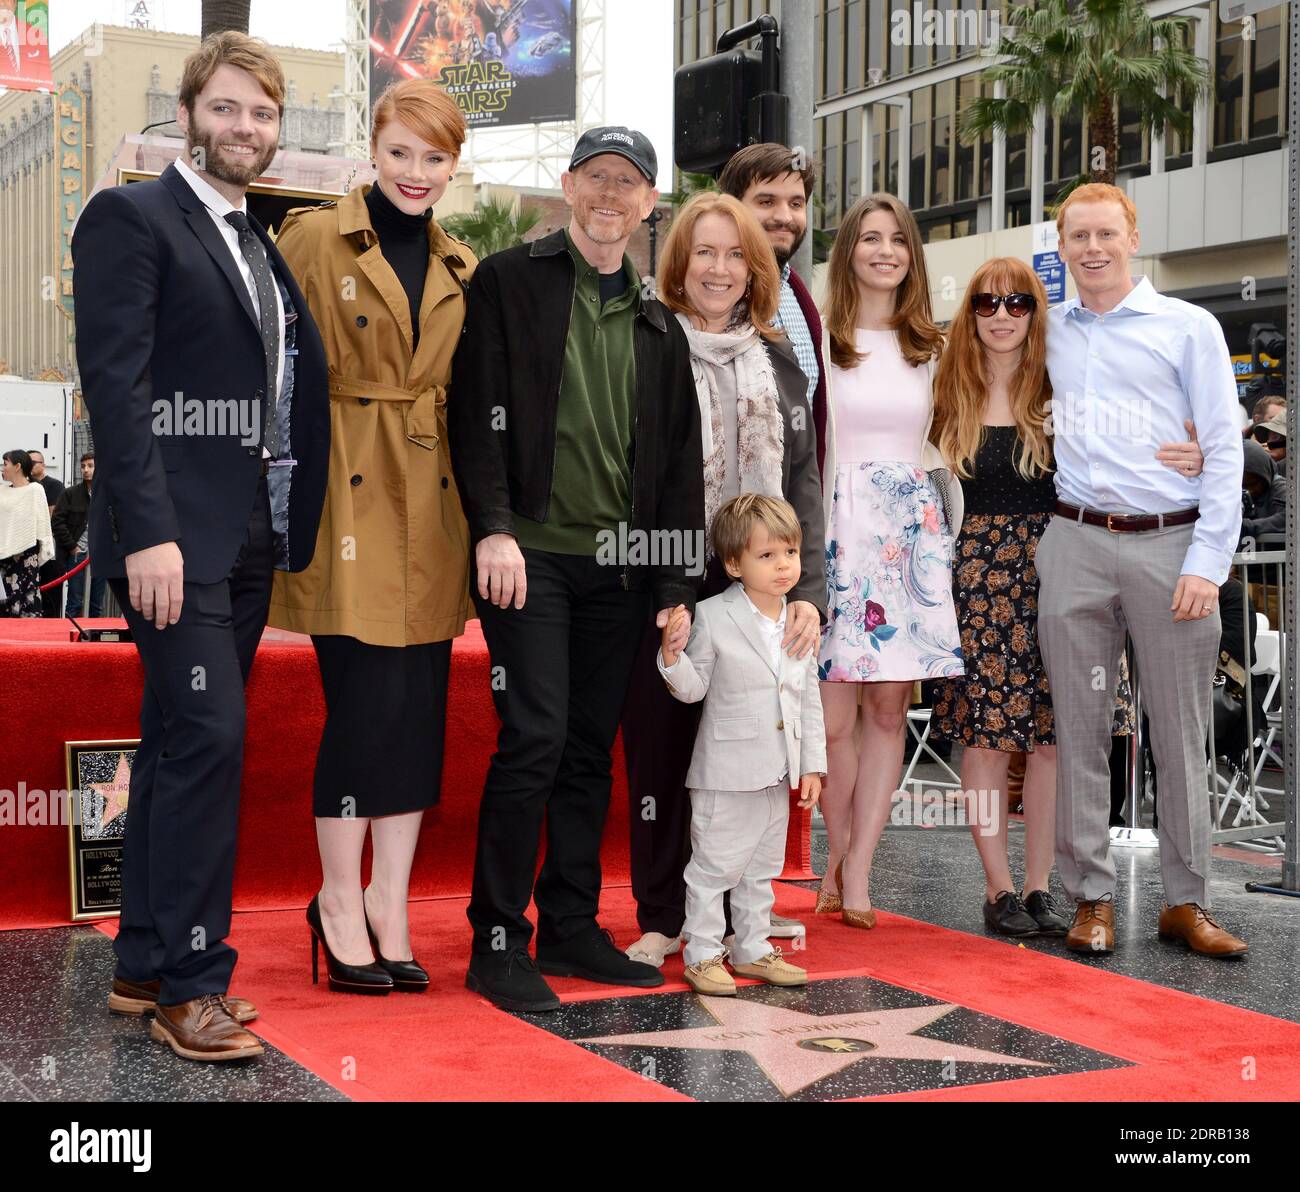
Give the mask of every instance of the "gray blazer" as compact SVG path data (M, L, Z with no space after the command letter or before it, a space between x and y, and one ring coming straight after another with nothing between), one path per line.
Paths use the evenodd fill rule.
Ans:
M825 738L815 650L800 661L781 651L779 667L774 670L769 648L738 581L724 592L697 605L690 641L671 672L664 669L661 652L656 652L656 662L673 696L686 703L705 701L686 784L693 789L732 791L762 790L774 782L786 767L792 786L806 773L826 773Z

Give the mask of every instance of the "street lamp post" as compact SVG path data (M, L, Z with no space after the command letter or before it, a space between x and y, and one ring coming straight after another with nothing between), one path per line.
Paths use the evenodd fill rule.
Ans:
M1300 638L1300 602L1296 588L1300 550L1300 511L1297 501L1298 467L1294 462L1287 468L1286 579L1290 597L1286 604L1283 628L1288 651L1285 702L1286 723L1284 736L1285 816L1286 831L1282 883L1290 891L1300 890L1300 843L1297 839L1300 816L1297 812L1297 739L1300 735L1300 703L1297 699L1296 659L1295 650ZM1288 142L1289 146L1287 332L1286 389L1288 442L1295 442L1300 428L1296 405L1300 399L1300 385L1297 381L1297 345L1300 341L1300 218L1300 17L1296 3L1290 8L1289 101Z

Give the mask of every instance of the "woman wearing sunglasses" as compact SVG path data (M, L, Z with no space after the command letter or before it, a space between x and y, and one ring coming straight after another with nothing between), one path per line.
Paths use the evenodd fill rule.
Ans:
M949 330L949 342L935 374L933 440L962 483L964 516L956 544L952 578L966 673L937 684L931 734L964 744L960 778L968 799L968 821L986 874L985 923L1004 935L1065 934L1070 922L1053 904L1048 888L1054 853L1056 753L1051 696L1037 641L1038 576L1033 565L1037 544L1055 510L1050 385L1046 369L1046 294L1040 279L1024 261L1006 257L990 260L976 271ZM1023 900L1009 872L1005 793L1010 756L1023 751L1028 755L1023 790L1026 874ZM1155 457L1184 475L1199 475L1203 456L1194 441L1162 445ZM1133 714L1122 669L1116 718L1125 723Z
M826 325L827 418L823 476L829 616L818 656L829 766L821 804L828 832L829 860L817 911L841 910L844 922L858 928L874 928L877 919L868 897L873 854L887 821L902 765L907 709L914 682L964 673L951 588L952 537L930 470L944 465L927 441L932 412L931 385L943 335L934 322L921 236L910 210L894 196L883 193L862 197L844 217L830 257ZM948 493L955 501L961 487L952 484ZM855 734L861 704L861 734Z

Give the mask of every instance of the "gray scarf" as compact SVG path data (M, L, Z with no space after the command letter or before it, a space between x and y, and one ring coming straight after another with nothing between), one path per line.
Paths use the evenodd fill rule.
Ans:
M700 406L704 463L706 534L709 555L713 554L711 536L712 520L721 503L727 474L736 472L739 490L783 499L784 422L780 410L774 369L762 338L750 322L734 332L712 333L695 329L686 315L677 316L688 338L693 376ZM733 368L737 395L737 460L727 460L716 368Z

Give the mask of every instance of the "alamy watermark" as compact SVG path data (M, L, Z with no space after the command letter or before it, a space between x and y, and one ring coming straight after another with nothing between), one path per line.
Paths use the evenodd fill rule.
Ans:
M647 530L629 527L626 522L620 522L617 528L597 531L596 563L608 566L684 567L686 575L696 577L703 575L705 568L705 536L703 530L661 529Z
M44 4L33 4L26 0L18 0L17 4L0 5L0 46L10 41L19 48L20 52L49 46L48 6ZM80 46L87 57L100 55L103 51L103 25L96 20L68 43Z
M995 835L999 826L997 810L1005 794L997 789L944 790L915 788L911 792L898 790L893 793L890 820L895 826L934 827L973 827L983 836Z
M152 1131L148 1128L100 1128L85 1126L74 1120L69 1127L52 1130L49 1137L51 1144L49 1155L51 1163L117 1164L130 1167L134 1172L149 1172L151 1168L151 1149Z
M246 399L186 398L178 391L174 400L156 399L152 404L153 418L152 429L156 436L226 437L238 434L241 445L252 446L259 442L264 404L260 399Z
M997 7L989 11L959 10L924 4L917 0L908 8L894 10L890 17L890 40L893 45L979 47L983 55L995 54L1001 39L1001 14Z
M80 826L82 822L83 792L79 790L30 788L21 780L16 789L0 789L0 827L63 827L72 824Z
M1150 441L1153 423L1153 406L1149 399L1111 398L1103 401L1095 391L1089 390L1083 395L1068 390L1062 397L1054 396L1049 402L1049 412L1044 424L1045 434L1058 437L1087 436L1123 439L1141 442Z

